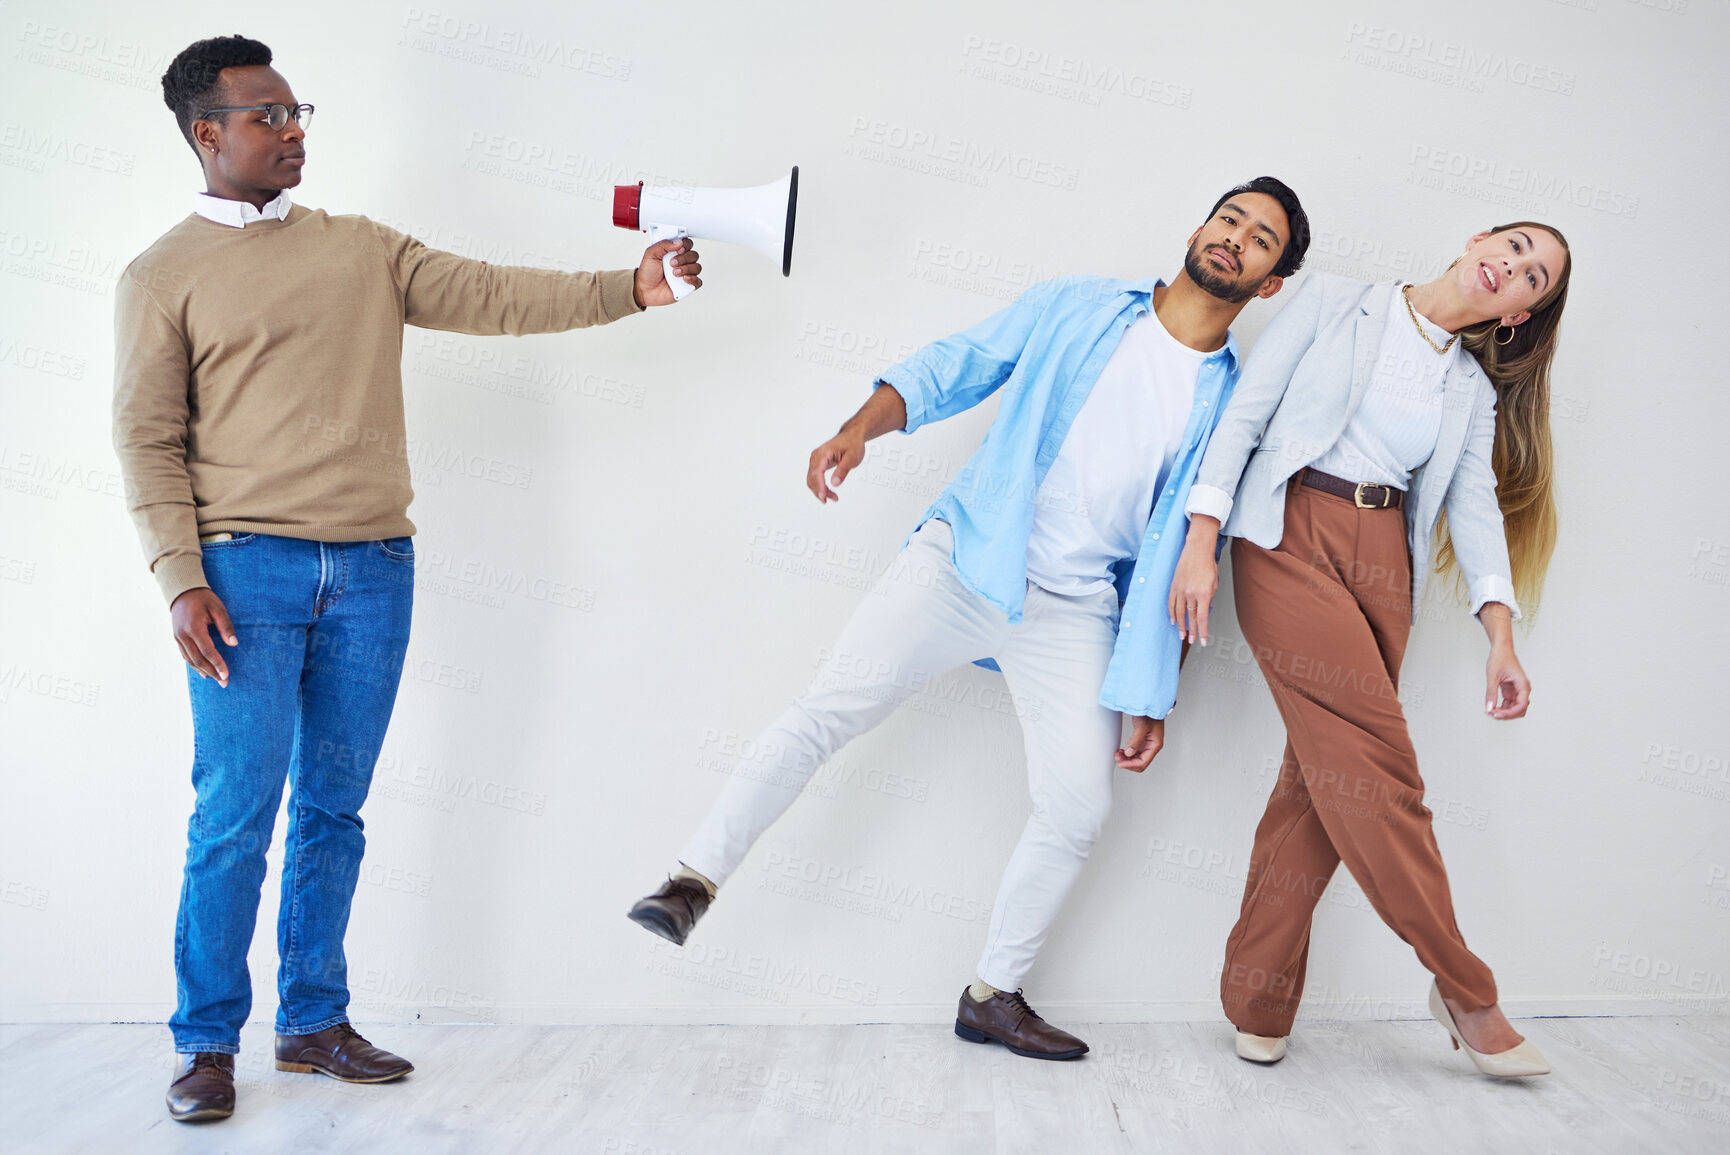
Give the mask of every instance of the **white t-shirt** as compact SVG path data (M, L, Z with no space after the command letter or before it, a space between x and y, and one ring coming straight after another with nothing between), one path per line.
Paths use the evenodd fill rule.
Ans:
M1094 593L1112 584L1111 566L1122 558L1137 556L1160 487L1164 485L1190 417L1200 366L1211 354L1189 348L1170 335L1151 308L1127 327L1075 418L1035 498L1035 512L1027 556L1028 578L1044 589L1067 596Z
M1395 286L1371 380L1361 401L1338 440L1311 467L1349 481L1374 483L1407 490L1412 471L1430 459L1439 438L1447 373L1464 351L1458 340L1446 354L1438 354L1420 335L1408 311L1401 284ZM1450 334L1417 313L1419 323L1438 346L1447 344Z

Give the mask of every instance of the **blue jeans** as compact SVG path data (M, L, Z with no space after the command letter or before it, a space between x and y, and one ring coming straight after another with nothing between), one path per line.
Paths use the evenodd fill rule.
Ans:
M226 688L187 667L194 726L193 783L196 793L175 935L178 1004L169 1023L177 1052L238 1052L240 1030L251 1012L252 988L247 962L275 819L286 779L290 790L278 930L278 1033L311 1033L347 1021L347 970L343 943L365 843L360 811L393 708L410 630L415 559L411 538L336 543L250 533L202 545L205 576L231 617L239 645L213 639L230 672Z

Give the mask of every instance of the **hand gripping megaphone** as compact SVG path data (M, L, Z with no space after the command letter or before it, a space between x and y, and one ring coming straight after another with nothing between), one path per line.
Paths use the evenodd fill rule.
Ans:
M748 246L779 262L784 276L790 275L799 169L795 165L788 176L767 185L742 189L631 185L614 186L613 222L616 226L648 233L652 241L692 237L725 241ZM693 287L674 271L672 252L663 257L664 274L676 301L691 293Z

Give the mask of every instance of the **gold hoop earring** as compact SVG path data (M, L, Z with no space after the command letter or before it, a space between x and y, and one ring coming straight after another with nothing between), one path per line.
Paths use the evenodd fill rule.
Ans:
M1492 338L1495 344L1499 346L1505 346L1509 344L1513 341L1515 334L1515 327L1498 324L1495 329ZM1506 339L1501 339L1498 335L1503 328L1507 328L1509 335Z

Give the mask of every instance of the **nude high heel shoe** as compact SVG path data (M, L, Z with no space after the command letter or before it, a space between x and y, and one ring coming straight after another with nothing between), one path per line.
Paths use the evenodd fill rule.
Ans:
M1439 988L1433 980L1429 998L1429 1007L1433 1016L1448 1030L1455 1049L1463 1049L1481 1072L1488 1075L1503 1077L1521 1077L1548 1074L1552 1069L1533 1043L1528 1039L1505 1051L1489 1054L1478 1052L1465 1042L1448 1008L1440 995Z
M1269 1064L1279 1061L1285 1056L1287 1048L1286 1037L1269 1037L1250 1034L1240 1031L1236 1032L1235 1048L1238 1057L1250 1061Z

